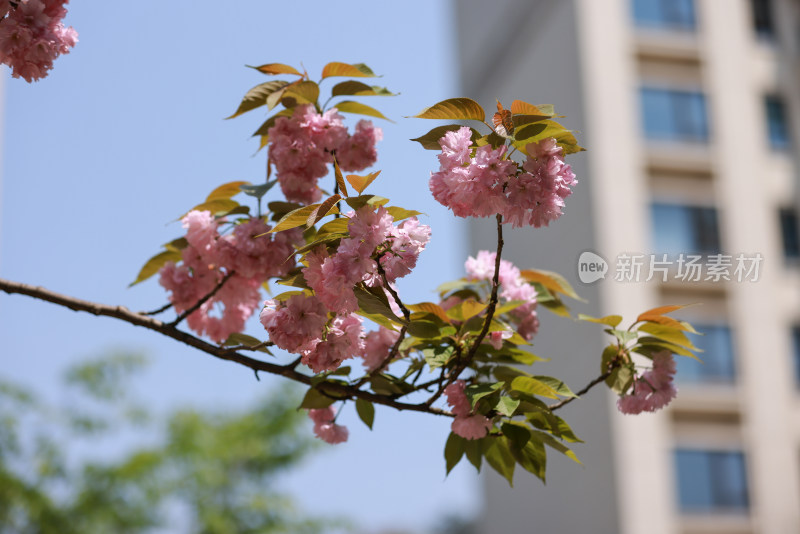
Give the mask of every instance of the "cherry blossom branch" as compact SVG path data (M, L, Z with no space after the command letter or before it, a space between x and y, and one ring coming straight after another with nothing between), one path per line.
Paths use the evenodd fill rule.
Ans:
M10 294L18 294L41 300L76 311L89 313L93 315L109 317L159 333L205 353L220 359L237 363L256 372L265 372L283 377L312 387L312 377L296 371L297 361L284 365L266 362L249 357L221 346L214 345L177 328L172 324L132 311L123 306L111 306L63 295L44 288L0 278L0 291ZM413 404L400 402L386 396L358 389L346 384L330 382L320 382L313 386L321 392L335 397L340 400L362 399L373 403L387 406L400 411L404 410L453 417L450 412L424 404Z
M171 307L172 307L172 303L168 302L163 306L157 309L147 312L138 312L142 315L150 316L157 315L167 310Z
M219 291L223 286L235 273L234 271L229 271L223 278L214 288L214 289L199 300L199 301L179 315L176 319L169 324L169 326L175 327L187 317L196 311Z
M499 274L502 250L504 245L502 225L502 214L497 213L496 216L497 238L497 245L494 274L492 280L492 289L486 315L483 326L466 356L461 361L461 353L459 349L456 365L448 376L446 382L440 386L436 392L424 403L430 406L440 398L447 386L457 380L462 372L470 365L480 345L485 337L488 333L494 314L498 300Z
M612 366L609 370L605 372L591 381L582 389L576 393L574 397L565 398L558 402L548 406L549 411L554 411L566 405L585 394L595 386L606 380L612 373L615 368L619 366L618 364Z

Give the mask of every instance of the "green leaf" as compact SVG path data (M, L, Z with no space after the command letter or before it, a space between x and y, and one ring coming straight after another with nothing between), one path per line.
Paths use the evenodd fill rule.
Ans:
M581 462L572 450L549 434L539 431L532 431L531 439L538 439L548 446L559 452L560 452L580 465Z
M273 233L290 229L305 225L308 222L309 216L316 211L321 204L312 204L294 210L283 216L273 229L269 233ZM338 211L334 206L334 213Z
M409 334L415 337L425 339L435 339L441 337L440 327L435 323L428 321L418 320L420 321L412 321L408 323L408 330Z
M434 315L446 323L450 323L450 319L447 315L444 309L443 309L437 304L429 302L424 302L417 304L411 304L406 306L410 311L421 312L426 312Z
M547 376L536 375L532 378L534 378L541 382L545 384L557 392L558 395L565 397L577 397L565 383L559 379Z
M429 150L441 150L441 146L439 142L445 135L449 131L458 131L463 126L456 124L451 124L449 125L439 126L432 129L424 135L417 138L411 139L411 141L415 141L421 144L424 149ZM471 132L471 139L473 144L477 143L477 141L481 136L479 132L473 128L470 128Z
M584 442L576 436L568 424L561 418L548 411L534 411L526 414L526 418L531 424L540 429L545 430L566 441L571 442Z
M503 387L503 381L491 384L485 383L468 385L464 390L465 394L470 401L472 407L474 408L479 400L487 396L492 394Z
M513 379L511 386L512 390L533 396L537 395L548 398L557 399L558 397L557 391L549 385L535 378L526 376L520 376Z
M293 67L284 64L276 63L271 63L258 66L247 66L265 74L271 75L282 74L291 74L301 76L303 75Z
M440 102L430 107L425 109L412 118L456 120L473 120L484 121L485 117L485 113L482 107L478 103L471 99L467 98L452 98Z
M460 461L465 452L465 447L467 440L451 432L446 442L444 452L446 463L446 474L449 474L450 472Z
M638 335L636 331L631 331L611 328L604 330L604 331L614 336L622 346L628 343L637 339Z
M542 442L534 439L530 439L521 450L511 441L509 448L514 459L527 471L532 473L544 482L546 474L546 452Z
M646 323L638 327L638 331L645 332L658 339L684 347L690 350L698 350L687 337L683 332L682 329L651 323Z
M394 206L389 206L385 208L387 211L393 218L396 223L410 217L413 217L424 214L423 213L415 210L408 210L400 207Z
M385 205L390 199L376 195L363 195L363 194L357 197L348 197L345 201L352 209L357 210L365 205L369 205L375 207ZM353 175L348 175L348 181L355 187L354 183L349 178Z
M128 287L131 287L149 278L155 274L169 261L177 262L182 259L181 253L176 251L167 250L159 253L149 259L140 270L136 278Z
M257 185L244 185L240 186L241 192L249 196L255 197L260 200L267 192L277 184L277 180L273 180L266 183Z
M658 339L658 338L646 336L638 339L638 343L632 350L644 355L651 356L653 352L667 350L679 355L692 358L698 361L703 361L687 349L671 343Z
M508 440L512 444L521 449L527 444L531 436L531 432L524 424L515 422L507 422L502 424L501 429L502 433Z
M289 83L285 81L276 80L274 81L266 82L258 85L252 88L247 92L235 113L226 118L228 119L234 118L247 112L267 104L267 100L268 96L286 87Z
M307 409L320 409L325 408L333 404L337 400L329 396L323 394L315 388L310 388L306 393L299 407Z
M619 315L610 315L598 318L583 314L578 314L578 319L584 321L590 322L592 323L603 324L614 328L620 324L623 318Z
M490 438L482 438L475 440L465 440L465 450L467 458L470 462L477 470L479 473L481 468L483 455L483 449L485 445L485 441Z
M563 294L578 301L582 300L577 294L567 280L559 274L551 271L530 269L520 271L523 278L529 282L536 282L541 284L551 292L557 294Z
M334 106L340 113L349 113L370 116L383 119L392 122L394 122L386 117L379 111L371 107L356 101L341 101Z
M346 179L361 196L363 192L380 174L382 172L379 170L365 176L355 175L347 175Z
M450 346L442 347L444 346L428 347L422 351L423 356L431 369L434 370L444 365L451 359L454 352L454 347Z
M254 347L260 345L262 341L250 335L235 332L229 335L227 339L223 342L223 346L233 346L242 345L250 347ZM258 347L257 351L266 353L271 355L270 351L265 347Z
M180 237L169 242L163 245L166 250L180 253L184 249L188 246L188 242L185 237Z
M331 96L341 96L345 95L360 96L396 96L396 94L389 91L387 88L378 86L371 86L355 80L349 80L338 83L331 90Z
M521 401L506 396L500 397L500 399L494 409L503 415L509 417L513 417L514 413L519 406Z
M628 365L623 365L614 369L605 382L610 389L619 395L621 395L629 389L633 382L634 372Z
M359 287L355 287L354 292L359 304L359 309L370 314L381 315L393 322L401 325L404 321L397 317L392 311L386 299L382 299L374 294Z
M339 77L374 77L376 76L368 66L362 63L354 64L350 64L338 62L331 62L326 64L322 72L322 79L338 76Z
M283 94L283 99L291 97L298 103L314 104L317 102L320 92L319 87L314 81L303 80L290 85L285 90ZM288 105L285 107L294 107L294 105Z
M480 314L486 309L487 305L473 300L465 300L454 306L446 311L448 317L461 322L465 321Z
M358 398L355 402L357 412L359 417L370 430L372 430L374 421L375 411L374 405L370 402L363 399Z
M206 202L218 199L229 199L242 191L241 187L249 184L249 182L243 181L233 181L220 185L211 192L206 199Z
M516 367L502 366L495 366L492 371L496 378L510 385L516 377L530 377L530 374Z
M349 219L345 218L339 218L327 222L318 229L317 235L320 236L323 234L339 234L346 233L348 229L348 225Z
M339 211L336 207L337 203L343 198L338 194L334 194L325 200L315 209L308 215L306 222L306 227L312 227L323 218L330 213L339 213Z
M511 453L508 441L505 436L489 437L489 444L484 453L487 461L493 469L503 476L508 481L509 485L513 487L513 476L516 463L514 458Z

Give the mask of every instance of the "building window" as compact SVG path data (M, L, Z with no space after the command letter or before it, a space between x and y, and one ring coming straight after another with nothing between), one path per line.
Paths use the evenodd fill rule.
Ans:
M793 350L795 369L795 377L796 383L800 388L800 324L792 329L792 338Z
M771 0L751 0L751 7L754 27L757 37L772 41L775 37L775 31L772 11Z
M694 30L696 26L694 4L694 0L633 0L633 14L636 25L640 27L652 27L665 29L689 31Z
M791 208L785 208L780 210L780 215L779 213L784 254L787 259L792 260L800 260L800 223L797 211Z
M715 451L692 449L677 449L676 454L678 489L678 499L681 511L686 513L721 512L742 512L747 510L749 505L747 479L743 453L735 451Z
M652 207L653 242L653 253L665 253L675 257L681 254L719 254L721 250L717 220L716 208L708 207L691 206L676 204L654 203Z
M735 362L731 331L729 327L724 325L714 325L694 324L695 329L703 335L692 338L696 346L703 351L699 356L702 362L689 358L677 358L677 373L676 377L679 382L692 383L733 383L735 376Z
M708 137L708 127L705 97L703 93L695 91L664 89L645 87L641 89L641 107L645 134L648 139L659 140L692 142L707 141Z
M764 98L768 133L770 145L773 149L785 149L789 148L790 143L787 111L783 99L776 95L769 95Z

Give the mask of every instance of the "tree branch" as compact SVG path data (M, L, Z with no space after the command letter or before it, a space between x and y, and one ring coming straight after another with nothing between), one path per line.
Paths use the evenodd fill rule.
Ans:
M39 287L0 278L0 291L10 294L18 294L41 300L76 311L89 313L93 315L109 317L159 333L217 358L237 363L255 371L261 371L280 376L310 386L313 378L295 370L296 363L281 365L262 361L232 351L228 348L211 344L184 331L179 330L173 325L139 313L133 312L122 306L109 306L64 295ZM351 386L329 382L320 382L314 386L320 391L343 400L358 398L377 404L388 406L401 411L405 410L452 417L453 415L447 411L422 404L414 404L399 402L388 397L355 388Z
M577 396L563 399L558 402L548 406L550 411L554 411L566 405L585 394L595 386L605 381L612 373L616 365L591 381L582 389L575 394Z
M177 318L168 325L174 327L176 326L186 318L197 310L220 290L223 286L235 273L234 271L229 271L223 278L214 288L214 289L203 297L191 307L179 314Z

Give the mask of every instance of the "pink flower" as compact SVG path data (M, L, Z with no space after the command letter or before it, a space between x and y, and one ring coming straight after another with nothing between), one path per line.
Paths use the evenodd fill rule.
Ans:
M328 320L327 309L315 296L295 295L282 302L271 300L266 301L260 315L261 322L269 334L271 341L280 348L295 353L312 348L321 340L324 328Z
M294 246L302 243L302 232L296 228L272 234L267 233L271 227L260 218L252 218L242 224L237 225L232 234L225 236L219 240L220 260L227 268L246 278L252 278L263 281L271 277L285 276L294 266L294 261L288 261L294 253Z
M653 364L651 369L638 376L634 377L631 393L621 396L617 403L619 411L626 414L638 414L644 411L653 412L665 407L678 394L673 382L676 368L672 353L667 350L653 353Z
M340 316L333 319L330 324L324 338L315 344L313 348L302 351L302 363L310 367L314 373L336 370L344 360L351 358L357 354L361 354L364 348L362 321L358 316L352 315Z
M313 431L317 437L330 444L337 444L347 441L349 433L345 426L335 424L335 414L332 407L328 407L323 409L310 409L308 413L314 424Z
M51 68L55 59L62 54L67 54L77 41L77 32L72 28L65 28L61 21L66 14L66 0L19 0L15 8L6 0L0 1L0 18L7 14L0 24L0 62L11 67L13 78L23 77L28 83L45 77Z
M388 356L391 349L399 337L399 332L391 330L382 326L376 331L369 332L364 339L364 347L361 355L364 360L364 364L368 372L372 373L383 369L382 365Z
M476 414L468 416L455 418L451 426L452 431L463 438L470 440L480 439L486 436L492 427L492 423L490 419L480 414Z
M447 402L452 408L452 412L457 416L465 417L471 413L472 409L470 402L465 393L466 384L464 380L456 380L445 388L444 394L447 398Z
M346 172L356 172L361 171L374 164L377 158L376 143L382 139L382 130L373 126L371 121L362 120L357 123L355 133L339 145L336 151L336 157L341 169Z
M552 221L560 217L565 204L564 199L572 193L571 187L578 183L570 166L564 162L561 149L554 138L549 138L536 143L528 144L526 148L529 156L523 166L526 172L509 181L506 189L508 204L504 215L506 223L510 223L515 227L530 225L537 227L546 226Z

